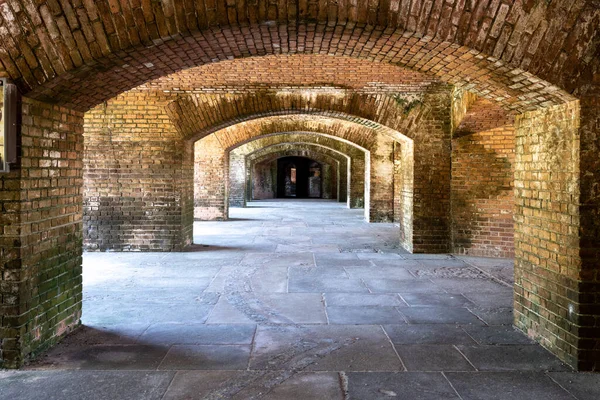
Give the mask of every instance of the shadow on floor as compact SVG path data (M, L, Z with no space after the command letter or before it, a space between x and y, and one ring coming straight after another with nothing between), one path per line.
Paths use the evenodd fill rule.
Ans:
M226 251L235 251L239 249L237 247L223 246L219 246L200 244L196 244L194 243L184 249L183 252L203 252Z

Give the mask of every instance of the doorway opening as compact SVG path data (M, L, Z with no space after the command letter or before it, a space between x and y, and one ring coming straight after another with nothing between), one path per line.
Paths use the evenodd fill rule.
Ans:
M322 198L322 168L320 163L311 159L303 157L283 157L277 160L277 198Z

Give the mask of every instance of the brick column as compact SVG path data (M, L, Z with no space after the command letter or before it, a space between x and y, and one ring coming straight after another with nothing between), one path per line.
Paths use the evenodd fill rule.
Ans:
M413 222L412 234L413 238L413 253L445 253L450 251L450 227L451 223L450 192L451 160L450 127L445 121L449 121L449 114L437 114L439 120L432 119L423 121L419 127L420 132L426 137L419 137L414 139L414 163L412 167L414 171L413 179L414 179L412 210ZM448 111L449 107L441 107L444 111Z
M599 329L598 294L599 217L598 210L599 198L596 192L600 178L597 155L598 142L598 99L583 99L582 126L579 130L580 110L578 101L517 116L515 123L516 145L515 182L517 201L515 216L515 325L573 367L579 369L596 369L600 360L598 356Z
M370 182L369 186L370 190L369 211L369 222L393 222L394 218L394 164L393 159L394 145L394 141L383 136L375 145L370 152Z
M84 183L84 245L86 250L141 251L178 251L191 243L191 230L192 222L189 209L185 208L190 197L190 144L181 138L164 110L165 100L153 94L126 93L105 104L97 106L85 114ZM144 104L144 112L139 111L140 103Z
M338 176L337 194L337 198L338 202L342 202L348 204L348 182L349 162L346 160L340 161L337 172Z
M274 160L251 164L247 163L249 172L251 171L248 184L249 184L249 192L251 195L253 200L257 200L272 199L277 197L277 161L275 158Z
M83 114L23 97L18 165L8 174L0 174L0 293L2 312L0 331L0 367L17 368L31 355L50 347L77 325L81 315L82 192Z
M228 218L228 183L229 165L228 158L229 154L223 148L215 135L210 135L196 142L195 147L194 208L194 219L199 220L224 220Z
M335 198L335 194L337 182L337 178L336 165L322 164L322 169L321 173L322 179L322 198L327 199L331 199Z
M365 182L367 178L365 175L366 171L366 161L367 155L365 152L365 157L352 157L350 160L350 177L348 180L349 191L348 189L348 204L349 208L365 208L365 197L366 189Z
M580 151L580 201L579 205L580 223L580 245L579 252L581 259L581 267L579 287L579 303L578 307L579 321L579 327L577 331L579 336L577 368L581 370L589 370L598 371L600 367L600 154L600 87L596 87L595 93L584 97L580 100L581 108Z
M394 221L400 225L400 245L408 251L413 252L413 205L414 165L413 148L412 143L408 142L400 143L395 141L393 154L394 164Z
M247 198L246 191L246 184L245 180L246 176L245 156L234 151L229 152L229 207L245 207Z

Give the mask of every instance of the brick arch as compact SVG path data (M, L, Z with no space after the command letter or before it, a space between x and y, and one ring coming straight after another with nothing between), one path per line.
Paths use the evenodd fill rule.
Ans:
M266 157L273 154L281 154L285 151L291 155L298 155L303 151L310 151L311 154L319 154L330 159L329 163L336 166L337 175L336 180L337 188L335 196L339 202L343 202L350 206L352 197L360 196L364 198L364 168L356 168L357 161L355 157L342 152L340 148L333 148L321 143L311 143L306 140L300 141L295 137L289 140L283 139L275 143L264 145L251 152L244 154L243 167L246 173L242 180L248 182L248 173L251 172L251 164L255 163L257 158ZM235 185L232 178L234 168L234 152L230 153L230 200L234 191L231 187ZM248 185L242 185L239 197L246 199L251 197L249 195L250 191ZM362 174L362 178L357 176L353 186L352 185L352 162L354 162L355 168L355 174ZM357 193L350 192L349 187L353 187ZM355 182L363 182L363 184L358 184ZM246 146L241 146L238 150ZM249 143L255 143L255 141Z
M348 207L353 208L363 208L365 204L365 198L369 196L365 191L365 175L368 173L366 169L370 160L370 152L354 145L341 140L334 136L329 136L325 134L306 133L294 132L296 133L283 132L270 134L264 136L250 141L230 151L230 164L232 154L235 158L236 153L248 151L259 151L266 148L270 145L286 142L307 143L340 152L349 157L348 162L349 172L346 174L353 177L352 181L346 182L344 190L347 194L346 198Z
M4 199L23 199L18 203L4 201L16 214L6 231L20 233L5 240L11 264L22 266L17 272L32 271L26 281L2 281L16 297L2 301L9 314L1 321L11 347L2 349L4 366L19 366L28 353L49 346L79 321L80 301L65 311L59 297L80 298L80 255L76 245L81 239L80 187L82 111L145 81L209 62L264 54L319 53L388 62L442 76L446 81L483 95L519 112L544 107L518 116L515 123L517 148L515 177L517 185L515 323L576 368L596 369L600 362L597 304L589 303L596 295L600 200L596 194L600 175L597 153L598 89L592 85L599 70L597 1L457 1L453 3L437 1L363 2L354 8L347 2L322 1L307 8L270 4L260 0L246 8L218 0L215 9L207 10L201 2L178 2L150 2L152 9L129 6L139 2L73 1L30 2L11 0L0 3L0 75L14 78L25 95L24 108L21 170L12 171ZM41 214L29 209L35 202L24 201L46 190L28 192L28 188L43 187L38 154L61 152L62 161L48 160L56 176L69 177L57 206L52 194L42 194L40 204L50 203L54 206ZM581 110L578 102L555 105L570 98L538 77L578 96L585 90ZM46 302L39 288L67 287L58 297ZM178 226L183 217L177 216L171 232L186 238L187 231ZM54 236L45 226L59 227L61 237ZM549 186L542 199L533 188ZM178 193L177 179L165 179ZM22 322L23 312L32 317L30 324ZM60 315L62 320L40 318L52 314ZM429 174L432 181L444 175ZM35 249L22 243L38 243ZM15 302L28 306L15 309Z
M208 155L204 161L196 159L196 166L201 163L211 170L218 167L212 165L226 163L226 153L239 146L261 137L284 132L291 133L312 133L324 137L329 136L369 151L365 160L366 167L365 184L374 181L389 186L386 190L365 190L364 203L351 204L354 206L363 207L368 221L394 221L394 207L392 198L388 193L394 192L393 181L385 175L391 174L393 169L394 147L402 147L403 151L396 153L400 163L406 165L406 169L413 169L413 147L412 140L398 132L385 126L363 118L346 115L342 113L312 113L295 109L293 114L252 116L241 121L232 119L225 126L211 134L205 135L216 127L196 135L204 138L199 141L205 149L195 147L197 155L204 152ZM195 202L203 204L213 203L215 199L224 199L222 188L214 189L202 184L205 189L197 194ZM195 218L226 218L227 210L212 207L210 212L204 207L204 216L199 216L197 212ZM435 188L420 191L424 197L439 191ZM430 186L430 180L424 177L418 185ZM430 165L430 169L434 170L439 167ZM223 158L213 156L219 152ZM197 203L194 210L199 210ZM429 209L426 204L423 209ZM430 146L425 143L424 148ZM229 180L224 176L224 181Z
M371 151L372 147L366 148L345 138L343 131L337 131L333 130L327 132L300 130L302 131L286 131L276 132L266 131L266 133L250 137L235 145L225 148L229 152L238 152L242 154L250 154L259 151L267 146L284 142L305 142L329 148L341 153L350 157L358 157L363 153ZM372 146L377 142L373 141Z
M384 138L388 140L408 140L402 134L387 127L362 118L356 118L348 115L327 113L308 113L297 110L295 112L278 115L260 116L254 116L244 121L231 121L229 126L220 129L212 134L221 145L229 151L254 139L275 133L288 132L314 133L331 137L336 137L340 140L365 150L373 150L376 146L377 141Z
M328 154L324 148L317 146L310 146L299 144L295 144L295 148L283 149L281 145L271 146L270 152L259 156L246 156L246 169L248 176L247 184L248 194L253 193L252 188L253 182L252 178L256 168L262 165L269 164L278 159L284 157L303 157L316 161L322 165L322 198L327 199L338 199L339 193L339 181L344 175L340 175L340 168L343 168L345 157L337 157Z
M281 142L283 143L272 144L261 149L257 150L245 155L246 159L253 162L257 159L274 152L278 153L285 150L288 151L302 151L301 149L297 149L296 146L310 147L312 152L318 152L326 156L339 162L343 160L347 160L351 157L340 151L321 144L316 144L304 142Z
M182 139L193 142L218 131L229 132L251 124L277 117L283 120L287 116L302 118L321 119L345 121L354 126L361 125L364 132L369 128L387 135L394 140L417 139L420 132L414 128L423 119L439 118L441 113L447 113L452 97L452 88L446 84L428 85L427 90L416 93L389 94L361 93L353 91L327 91L322 93L309 91L262 91L250 93L216 94L199 94L181 95L174 101L169 102L169 97L161 93L160 98L166 113ZM156 97L131 92L118 98L118 102L133 99L147 98L152 101L157 101ZM93 112L102 108L97 106ZM293 130L290 126L287 130Z
M265 152L257 152L246 156L246 161L251 164L267 162L286 156L294 156L310 158L320 162L332 165L336 165L344 160L347 160L347 157L329 149L316 145L310 145L303 143L286 143L282 144L274 145L264 149ZM291 148L286 148L286 146L294 146Z
M343 2L274 4L261 0L254 3L217 1L214 8L207 8L202 0L176 4L167 2L137 4L102 1L78 3L74 1L54 2L35 7L17 0L11 0L3 6L5 30L1 73L16 80L24 92L37 99L57 101L63 105L83 110L152 79L205 63L254 55L303 53L345 55L383 61L433 73L454 84L465 86L491 98L502 98L521 110L531 109L556 98L549 92L541 103L531 102L535 95L522 100L506 91L516 74L521 82L534 78L534 74L570 91L580 86L580 81L591 78L586 70L597 71L595 31L599 16L593 2L581 2L576 5L539 2L491 3L483 0L468 3L444 4L415 0L403 3L378 1L353 6ZM485 73L493 79L481 80ZM575 39L582 45L572 46ZM531 87L541 83L531 81ZM530 93L543 94L537 89Z

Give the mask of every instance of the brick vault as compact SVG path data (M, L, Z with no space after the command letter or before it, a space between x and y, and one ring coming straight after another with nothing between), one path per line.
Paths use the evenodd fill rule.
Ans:
M0 76L14 82L19 89L18 158L7 173L0 174L1 366L15 368L52 345L78 325L81 315L81 250L181 251L191 244L193 218L227 219L229 204L239 206L252 197L252 178L268 172L267 164L284 156L308 157L321 162L326 195L363 209L369 222L392 221L399 225L398 245L412 252L452 253L515 258L515 325L576 369L596 370L600 362L599 262L600 258L600 46L598 1L318 1L271 2L267 1L50 1L0 0Z

